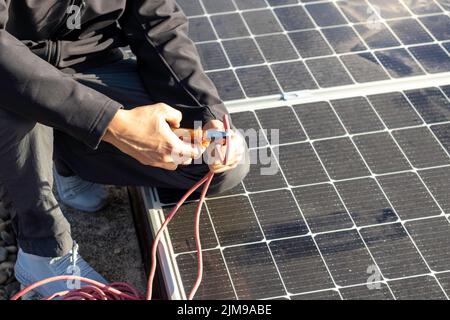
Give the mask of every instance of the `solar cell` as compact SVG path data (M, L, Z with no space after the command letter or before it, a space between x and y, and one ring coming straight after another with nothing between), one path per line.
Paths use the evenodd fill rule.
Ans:
M373 9L366 2L357 0L348 0L342 1L337 2L337 4L349 21L353 23L362 23L366 22L373 17Z
M206 262L204 265L203 280L195 299L214 299L221 300L236 299L232 283L228 275L227 268L220 252L220 250L210 250L204 252L204 259ZM197 259L195 253L187 253L178 256L176 260L186 291L189 291L194 285L197 275L196 264L197 266ZM220 282L220 286L216 285Z
M264 8L268 6L267 2L264 0L236 0L234 1L237 7L241 10L253 9Z
M450 164L450 159L443 148L442 148L429 129L425 127L418 128L414 128L394 131L393 135L408 158L412 165L416 168L425 168Z
M300 54L302 58L308 58L318 56L324 56L331 55L332 51L329 44L326 41L323 36L319 31L315 30L308 30L304 31L294 32L287 33Z
M396 212L402 220L412 219L430 216L441 215L441 210L430 194L425 186L416 173L407 172L405 173L398 173L377 178L385 193Z
M256 66L258 67L253 67L237 69L236 72L245 92L248 97L257 97L270 95L274 95L280 93L280 89L277 83L275 78L267 66ZM256 78L259 81L255 81Z
M423 75L424 73L421 68L410 54L404 49L393 49L387 50L377 51L375 54L378 59L385 68L391 77L396 78L401 78L406 77Z
M198 0L177 0L177 2L187 16L201 15L205 12L204 11L201 4Z
M450 42L445 42L447 43L443 43L443 47L446 49L449 54L450 54Z
M331 2L322 3L308 4L305 7L311 15L318 26L322 27L346 24L346 20L339 11L335 4Z
M353 26L362 38L371 49L376 49L390 47L395 47L400 45L400 42L396 39L394 35L387 27L384 23L378 22L375 28L372 24L360 24Z
M447 273L441 273L436 275L436 276L444 291L446 292L447 296L450 294L450 272L445 272Z
M404 225L432 270L432 271L436 272L448 270L448 266L450 262L450 222L444 217L439 217L428 219L408 222Z
M304 237L294 238L285 240L273 241L270 245L275 261L279 268L281 276L285 279L286 290L291 294L301 293L326 289L334 287L332 279L316 245L311 237L306 236Z
M447 151L450 155L450 124L444 124L440 125L432 126L431 128L435 135L439 140L442 145Z
M380 14L381 18L388 19L410 16L410 14L405 6L398 0L368 0L373 6L375 11Z
M394 298L389 288L384 283L380 283L376 290L370 288L366 285L346 288L341 289L341 294L345 300L393 300Z
M351 27L345 26L329 28L323 30L323 33L328 41L331 45L336 53L346 53L356 51L365 51L366 47L359 38L355 31Z
M450 97L450 85L446 85L448 86L442 86L441 89L449 99Z
M219 240L222 245L226 245L239 244L258 241L263 239L263 234L262 234L249 200L247 196L234 196L231 198L221 198L208 200L207 205L218 236ZM225 217L222 214L223 210L227 210L231 214ZM239 236L236 235L240 232Z
M426 299L431 300L441 300L446 299L444 293L435 278L431 276L423 276L420 277L390 281L389 284L397 299L402 300L422 300Z
M443 9L447 11L450 11L450 2L447 0L436 0L436 2L440 4Z
M286 183L282 176L280 171L274 160L274 156L268 147L264 149L252 149L250 152L250 157L255 165L251 166L250 171L246 178L244 180L244 185L248 191L258 191L282 188L286 186ZM261 174L262 168L267 168L269 174ZM261 160L261 157L268 158L266 159ZM272 172L273 169L276 173L274 175ZM270 164L266 164L267 161ZM271 165L271 168L268 167Z
M450 40L450 17L446 15L440 15L436 16L429 16L420 18L420 20L438 41Z
M267 141L265 135L264 135L254 112L248 111L233 113L231 117L233 125L237 129L239 129L246 139L247 145L252 148L257 147L262 147L267 145ZM251 135L246 133L253 133L256 135Z
M409 50L422 65L428 73L433 73L446 72L450 71L450 57L439 45L436 44L432 45L423 45L415 47L410 47Z
M403 0L404 4L415 14L429 14L438 13L442 12L442 11L437 4L433 1L410 0Z
M308 234L308 229L299 209L292 194L289 190L283 189L279 190L261 193L257 193L250 195L250 198L265 235L267 239L277 239ZM279 200L276 202L273 201L274 198Z
M321 164L314 151L309 143L302 143L298 144L282 146L279 149L279 160L281 168L283 171L289 184L294 186L317 183L327 181L327 176ZM301 168L297 165L301 163Z
M303 6L292 6L294 7L289 7L275 8L274 11L281 23L283 27L286 31L292 31L297 30L310 29L314 28L314 24L308 16Z
M229 64L226 57L224 52L219 43L212 42L214 43L207 43L199 44L197 47L201 60L203 66L205 70L219 69L228 68Z
M389 279L429 273L429 269L412 242L403 226L399 223L391 224L365 228L361 230L362 237L366 242L383 276Z
M269 109L256 110L256 114L262 127L268 131L268 137L271 144L282 144L294 142L298 142L306 140L306 135L295 115L294 110L290 107L287 106ZM278 142L276 143L272 138L271 131L276 129L273 133L278 135ZM275 113L277 117L273 117Z
M353 223L338 195L331 184L322 184L318 185L297 188L293 190L294 194L298 201L303 214L312 232L316 233L351 228Z
M450 211L450 167L442 167L444 168L426 169L428 170L419 171L419 175L423 178L424 182L432 193L436 200L447 215Z
M281 87L284 92L294 91L309 90L318 88L318 86L302 61L297 61L293 62L281 63L271 65L271 68L278 81L278 82Z
M393 29L394 32L405 45L428 43L433 41L433 40L426 30L421 26L417 20L413 19L403 19L399 20L396 20L388 22L389 26Z
M206 10L206 12L211 13L217 13L221 12L234 11L236 8L233 2L232 1L214 0L202 0L202 2Z
M297 0L267 0L268 4L272 6L278 6L291 4L295 4L299 1Z
M325 88L333 87L339 85L346 85L353 84L353 81L338 58L334 57L330 57L326 58L320 58L307 60L306 63L318 83L320 87Z
M291 296L291 300L326 300L324 301L333 300L341 300L341 297L338 291L334 290L324 290L326 291L314 292L316 293L311 293L296 295Z
M196 250L194 234L190 231L194 229L194 221L191 213L196 208L196 203L189 203L181 208L179 215L175 216L170 225L169 230L170 234L172 235L173 247L175 253L182 253ZM204 249L208 249L217 247L218 243L214 234L212 225L207 212L206 209L203 209L200 223L202 246ZM164 211L166 217L169 215L171 207L167 207Z
M357 97L355 98L349 98L331 101L331 103L349 133L354 134L373 131L378 131L384 129L383 124L365 97Z
M411 168L406 158L391 136L387 133L377 133L375 134L370 134L357 136L353 139L369 166L372 172L376 174L382 174L407 170Z
M411 90L406 92L406 95L415 108L419 113L426 123L434 123L439 122L450 121L450 102L441 91L437 88L425 88L423 89Z
M360 179L337 182L336 186L339 193L350 214L358 227L362 226L373 225L397 221L398 218L394 210L381 189L373 178L365 178Z
M198 42L203 41L216 40L216 36L214 32L214 30L211 24L206 17L197 17L193 18L189 18L189 36L193 41L197 41Z
M220 38L233 38L246 36L251 35L245 25L243 18L239 14L235 13L226 14L212 15L211 20L217 33ZM191 22L189 22L189 26L191 27Z
M317 139L344 135L346 132L340 121L328 102L319 102L317 103L303 104L294 106L294 109L298 116L310 139Z
M323 162L324 165L331 178L335 180L340 180L371 175L363 161L352 141L348 138L339 138L337 139L333 139L317 141L313 144Z
M281 26L278 22L275 16L271 10L259 10L257 11L252 11L244 12L243 16L251 32L256 35L265 34L269 34L283 31Z
M257 46L254 40L245 38L241 39L229 40L223 41L223 45L228 56L231 62L235 66L241 66L259 64L263 63L264 61L263 57L259 51Z
M208 75L215 85L221 97L226 100L237 100L245 98L245 96L242 90L236 75L233 71L229 70L222 70L224 71L209 72Z
M262 36L255 38L267 62L272 62L297 59L298 55L293 47L290 42L287 36L283 34L278 34L274 35ZM295 79L293 76L291 79Z
M330 268L330 271L336 284L340 286L346 286L364 283L367 279L367 266L375 264L371 257L361 238L356 230L351 230L318 235L316 239L319 250L321 251L325 261Z
M224 250L225 260L230 272L231 278L235 288L237 295L239 299L260 299L281 296L286 294L276 266L273 260L268 247L265 243L260 243L228 248Z
M369 101L389 129L413 126L422 124L423 122L412 106L401 92L396 92L392 93L382 94L368 96Z
M357 83L371 82L374 81L388 80L389 78L388 74L384 71L380 63L378 62L373 54L369 52L364 53L352 54L341 56L342 61L349 71Z

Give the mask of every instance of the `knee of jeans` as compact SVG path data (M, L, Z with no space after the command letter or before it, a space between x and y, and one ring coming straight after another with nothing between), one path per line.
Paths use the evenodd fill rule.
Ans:
M208 193L209 195L213 195L222 193L232 189L237 186L242 182L249 172L250 168L250 163L248 150L244 159L236 168L220 174L216 175L212 183Z

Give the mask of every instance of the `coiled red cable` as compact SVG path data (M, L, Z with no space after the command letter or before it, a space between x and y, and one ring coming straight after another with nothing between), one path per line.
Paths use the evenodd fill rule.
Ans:
M60 292L42 300L52 300L58 298L65 300L143 300L144 298L134 287L129 284L119 282L106 285L90 279L76 276L57 276L42 280L22 290L12 297L11 300L17 300L37 288L46 284L58 281L79 281L87 284L79 289ZM168 225L176 214L178 210L189 197L190 195L203 186L200 198L195 213L195 238L197 254L197 262L198 268L196 281L187 299L192 300L201 284L203 273L203 259L200 235L200 221L201 211L210 185L214 177L214 172L209 172L206 176L189 189L172 210L159 230L153 242L151 255L152 259L150 274L148 278L146 300L152 300L153 285L157 264L157 251L160 240ZM227 137L226 142L227 151L223 160L224 164L228 164L228 155L232 141ZM223 119L225 131L230 131L230 123L226 114Z

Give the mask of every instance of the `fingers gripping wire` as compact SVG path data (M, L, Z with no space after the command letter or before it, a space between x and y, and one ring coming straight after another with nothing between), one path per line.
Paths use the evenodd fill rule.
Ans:
M60 292L44 299L45 300L51 300L57 298L65 300L142 300L144 297L132 286L126 283L114 283L106 285L93 280L77 276L71 276L67 275L54 277L42 280L24 289L11 298L11 300L17 300L28 293L41 286L58 281L78 281L87 285L75 290ZM153 242L151 255L152 261L145 299L150 300L152 299L153 284L157 265L157 252L160 241L163 234L166 230L168 225L176 214L179 209L189 197L193 193L203 186L200 198L198 202L195 214L195 236L197 255L197 262L198 268L196 281L188 297L189 301L194 298L201 284L203 275L203 258L200 234L200 218L203 205L209 188L214 177L214 173L210 172L198 182L190 189L186 193L175 206L159 230ZM227 150L224 159L224 165L228 164L229 152L231 145L230 123L227 115L225 115L223 120L225 129L227 133L225 140Z

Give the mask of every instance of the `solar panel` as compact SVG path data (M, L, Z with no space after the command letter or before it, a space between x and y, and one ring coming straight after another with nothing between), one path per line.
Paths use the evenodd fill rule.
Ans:
M213 196L207 200L204 220L210 219L203 229L207 267L205 283L197 298L267 299L285 297L292 299L377 299L446 298L448 293L450 238L450 157L448 151L449 119L442 117L442 112L450 109L441 89L435 87L374 95L233 113L232 118L253 128L274 128L286 121L287 127L281 133L280 145L269 145L273 150L278 149L276 161L281 171L275 176L260 175L260 165L254 165L237 194ZM185 231L193 222L180 218L169 228L185 290L189 288L195 278L195 254L191 234ZM380 273L372 285L378 285L376 291L367 288L371 270ZM219 277L225 285L222 293L214 283ZM323 121L323 125L314 126L315 120ZM252 156L256 157L259 149L252 149ZM270 111L281 118L270 117ZM211 240L212 235L216 236L216 241Z
M234 126L244 130L253 129L261 133L249 152L252 163L249 174L239 186L223 194L208 197L201 221L201 233L204 252L204 280L195 299L449 299L450 289L450 76L449 1L445 0L341 0L331 1L263 0L177 0L189 18L191 36L196 43L205 68L229 107ZM161 258L171 296L184 299L195 281L197 271L192 212L196 201L192 198L171 223ZM158 195L148 194L152 201L150 219L155 230L181 194L171 190L159 190ZM260 174L269 165L258 160L264 156L277 171L272 175ZM270 134L270 129L280 129L279 140Z
M449 1L376 0L298 1L234 0L177 0L189 18L190 26L190 36L194 39L201 54L203 64L225 100L236 100L308 90L312 90L381 81L388 83L396 79L423 76L430 74L450 72L450 58L448 52L450 34ZM254 77L264 78L264 83L250 81ZM294 83L288 79L307 79L302 82ZM205 50L212 54L204 54ZM223 81L226 73L227 81Z

